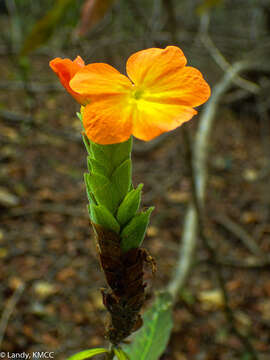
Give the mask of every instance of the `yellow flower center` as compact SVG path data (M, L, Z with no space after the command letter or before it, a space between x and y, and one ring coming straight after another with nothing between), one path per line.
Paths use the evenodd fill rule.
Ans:
M141 98L144 92L142 89L138 89L134 90L132 94L133 98L137 100Z

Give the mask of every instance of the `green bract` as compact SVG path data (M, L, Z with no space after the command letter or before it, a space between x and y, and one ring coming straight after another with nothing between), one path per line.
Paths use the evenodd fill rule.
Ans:
M139 212L143 183L134 189L131 181L132 175L131 155L132 143L132 138L125 142L111 145L100 145L89 141L85 135L82 136L88 153L87 161L88 173L84 175L89 203L88 210L92 222L112 231L120 235L121 241L121 248L125 251L139 247L143 240L153 207L144 212Z
M145 212L141 212L140 214L134 216L127 225L128 226L125 226L120 235L122 240L121 242L121 246L124 251L127 251L133 248L136 248L140 246L144 238L147 226L148 226L150 215L154 208L152 207Z
M125 225L134 217L138 210L140 205L141 199L141 192L143 185L144 184L140 184L137 188L138 189L133 189L129 191L123 200L118 209L117 214L117 219L121 225Z

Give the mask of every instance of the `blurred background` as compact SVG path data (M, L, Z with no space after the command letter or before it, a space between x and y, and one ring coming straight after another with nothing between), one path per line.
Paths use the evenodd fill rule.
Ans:
M261 359L270 359L270 294L269 261L264 256L270 252L270 151L269 94L270 0L52 0L40 1L18 0L0 0L0 162L0 350L13 352L54 351L56 359L60 360L80 350L104 345L104 324L106 317L99 289L104 286L104 279L99 267L93 236L89 224L83 174L86 170L86 154L80 136L80 123L75 115L80 106L64 91L47 64L55 57L75 58L78 54L87 62L107 62L125 73L125 62L133 52L150 47L165 47L171 44L181 47L191 65L200 69L216 96L235 62L248 63L233 80L215 104L215 118L208 142L210 153L207 163L209 170L207 198L207 231L215 242L219 256L228 261L223 268L226 284L239 329L250 337ZM153 280L147 272L149 302L154 292L167 284L176 263L185 214L190 197L190 178L186 163L181 128L150 143L135 141L133 154L134 184L144 182L143 206L156 206L144 245L156 259L159 271ZM223 303L204 249L199 242L188 281L173 312L175 323L171 339L161 360L249 360L235 336L231 333L222 311ZM185 126L193 137L198 127L199 115Z

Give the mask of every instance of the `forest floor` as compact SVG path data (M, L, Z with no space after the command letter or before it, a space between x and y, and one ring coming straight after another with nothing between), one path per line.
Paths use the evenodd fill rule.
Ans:
M101 298L100 290L105 284L98 262L94 238L89 225L83 176L86 169L86 155L80 136L80 123L74 114L80 107L63 91L46 91L41 83L57 83L48 66L48 59L43 57L34 59L31 81L40 84L40 88L29 91L8 86L16 80L13 67L8 58L2 57L0 62L1 84L7 83L0 89L0 140L1 144L0 197L0 306L2 315L19 286L24 286L11 313L7 326L0 328L0 337L4 335L1 350L13 352L53 351L57 360L64 360L69 355L87 348L104 346L104 326L106 315ZM269 177L264 174L269 165L267 140L261 130L261 123L252 112L241 112L221 106L217 115L210 146L209 173L207 204L207 230L215 242L220 258L251 265L249 269L229 266L223 268L226 284L239 329L249 337L263 360L270 359L270 287L269 266L253 266L254 261L270 251L270 207ZM186 209L190 196L190 181L184 159L184 152L180 128L175 131L156 148L146 151L143 143L136 140L133 155L133 173L134 185L144 182L143 206L155 206L144 245L155 258L158 266L157 274L152 279L150 272L146 273L148 306L156 290L166 287L176 262ZM174 328L172 336L162 360L248 360L238 340L231 333L224 317L222 297L216 283L212 268L207 262L207 254L199 243L193 269L189 281L174 310ZM255 254L245 244L250 236L258 248ZM187 126L193 134L198 124L198 115ZM19 114L18 118L6 114L6 110Z

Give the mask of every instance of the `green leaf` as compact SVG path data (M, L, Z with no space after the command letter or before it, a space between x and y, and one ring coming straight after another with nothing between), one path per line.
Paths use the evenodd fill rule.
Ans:
M135 216L122 231L121 234L121 247L124 252L126 252L133 248L138 248L141 244L144 238L147 226L148 226L150 216L152 211L153 211L154 207L150 207L146 212L143 212Z
M118 360L130 360L127 354L120 348L114 348L114 352Z
M114 165L114 167L118 167L121 163L127 159L130 159L130 155L132 148L132 137L131 137L125 142L123 142L118 144L108 145L112 148L110 149L112 156L112 161Z
M108 353L108 350L104 348L94 348L96 349L91 349L82 351L68 358L67 360L81 360L88 359L96 355L98 355L104 353Z
M107 208L101 205L95 205L92 201L88 207L90 216L93 222L102 226L107 229L114 231L115 233L119 233L120 229L120 226L114 217Z
M117 191L119 198L118 197L119 203L120 203L129 191L131 182L131 160L129 159L125 161L119 166L116 169L113 173L111 179L111 181Z
M101 163L94 159L90 156L88 156L87 159L88 169L90 173L94 173L102 175L106 177L109 177L108 169Z
M109 170L109 174L126 160L130 159L130 155L132 146L132 137L128 141L121 143L109 145L102 145L95 143L91 143L92 156L100 163Z
M91 173L93 174L88 174L88 183L91 191L94 195L95 198L98 204L103 205L110 211L114 214L120 201L117 193L109 179L108 179L104 176L99 174Z
M110 174L113 170L113 164L111 160L110 155L106 150L106 146L110 146L108 145L101 145L91 142L91 154L94 159L101 164L107 169Z
M83 125L82 114L80 112L76 112L76 115L81 122L83 129L84 129Z
M91 153L91 146L90 142L85 134L82 134L83 141L88 154L89 156Z
M132 187L131 180L131 163L130 154L132 143L132 138L123 143L110 145L102 145L91 142L84 136L85 144L89 155L87 159L87 163L90 174L85 175L88 198L90 202L94 200L95 204L105 206L110 213L115 214L119 205ZM134 214L128 217L127 222ZM136 214L137 209L136 207L135 212Z
M117 212L117 219L121 225L123 225L127 224L127 222L131 220L137 212L139 208L141 200L141 193L143 185L144 184L140 184L137 188L130 191L129 192L124 199L120 205Z
M86 173L84 175L84 180L86 185L86 189L87 197L89 202L95 202L93 203L97 204L93 194L92 194L89 182L89 175L90 174Z
M155 301L149 310L144 315L144 326L134 334L132 343L123 347L130 359L151 360L158 360L166 348L173 325L172 316L172 303L171 296L167 293L163 293L158 295Z

